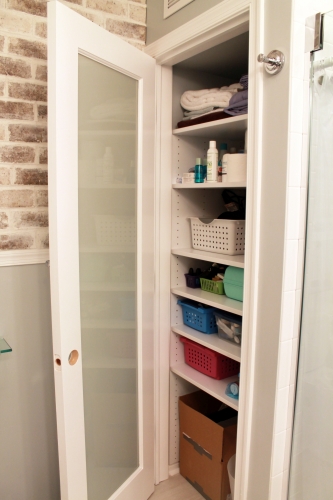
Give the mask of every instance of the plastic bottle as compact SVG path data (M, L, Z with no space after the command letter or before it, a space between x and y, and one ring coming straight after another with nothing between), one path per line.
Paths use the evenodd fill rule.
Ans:
M222 166L223 156L228 152L227 149L227 144L225 143L221 143L220 146L219 156L218 167L218 182L222 182Z
M196 158L195 173L195 183L202 183L205 181L206 173L206 168L202 159L200 158Z
M217 180L218 157L218 151L216 147L216 141L210 141L209 144L209 148L207 152L207 181L210 182L216 182Z

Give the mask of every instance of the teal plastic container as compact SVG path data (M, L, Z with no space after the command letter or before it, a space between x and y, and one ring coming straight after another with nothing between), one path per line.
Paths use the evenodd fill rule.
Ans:
M230 266L225 270L224 281L224 287L226 296L239 301L243 301L244 274L244 269Z

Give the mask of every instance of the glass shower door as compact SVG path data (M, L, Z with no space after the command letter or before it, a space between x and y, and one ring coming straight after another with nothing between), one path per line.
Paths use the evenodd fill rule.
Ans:
M310 94L312 103L311 118L309 162L308 206L305 266L298 375L289 488L289 500L331 500L333 496L333 313L333 205L332 201L333 189L333 11L324 15L324 31L323 50L313 53L312 57Z

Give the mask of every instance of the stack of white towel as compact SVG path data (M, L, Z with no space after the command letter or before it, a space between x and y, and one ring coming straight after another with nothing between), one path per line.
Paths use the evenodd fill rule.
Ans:
M229 86L224 86L220 88L215 88L192 91L187 91L182 94L180 102L181 105L184 110L184 119L196 118L205 114L215 111L220 111L227 107L228 107L230 100L234 94L243 89L243 85L236 83Z

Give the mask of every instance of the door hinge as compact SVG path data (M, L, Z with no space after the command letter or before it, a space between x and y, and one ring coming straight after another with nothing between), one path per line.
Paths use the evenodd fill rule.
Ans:
M306 19L305 28L305 51L306 53L310 52L314 52L323 49L323 14L318 13L312 16L311 16Z

